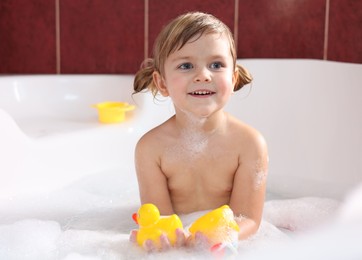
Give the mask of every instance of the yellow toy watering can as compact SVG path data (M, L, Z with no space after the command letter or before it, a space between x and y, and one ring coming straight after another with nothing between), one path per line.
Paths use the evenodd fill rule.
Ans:
M91 106L98 109L99 119L100 123L116 123L123 122L125 119L125 112L135 109L135 105L129 105L128 103L124 102L104 102L96 104L95 104Z

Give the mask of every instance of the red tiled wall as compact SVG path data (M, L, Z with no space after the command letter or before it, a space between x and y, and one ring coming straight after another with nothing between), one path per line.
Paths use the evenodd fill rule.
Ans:
M338 61L362 63L362 1L350 0L330 0L329 30L328 43L328 59Z
M283 0L254 0L252 1L240 1L239 9L238 38L238 56L245 58L302 58L323 59L324 28L325 24L325 10L326 0L307 0L303 1Z
M323 59L347 62L362 63L362 1L350 0L306 0L302 1L282 0L184 0L180 1L170 0L39 0L35 1L13 0L0 0L0 74L30 74L79 73L83 74L96 73L135 73L144 57L151 53L154 40L163 25L176 16L187 11L197 10L212 13L226 23L236 35L239 58L302 58ZM56 10L60 12L57 20ZM60 30L58 35L56 27Z
M28 1L18 0L0 0L0 73L18 73L22 74L43 73L56 73L55 34L55 2L47 0Z
M131 73L137 70L144 57L144 7L143 0L94 0L90 1L80 0L60 0L60 33L61 73Z

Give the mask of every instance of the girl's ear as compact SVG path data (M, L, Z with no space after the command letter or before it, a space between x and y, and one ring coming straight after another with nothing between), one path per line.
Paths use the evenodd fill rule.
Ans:
M161 94L161 95L165 97L169 96L169 91L168 93L167 86L165 84L164 80L160 73L158 71L154 71L152 77L153 75L153 81L158 90Z

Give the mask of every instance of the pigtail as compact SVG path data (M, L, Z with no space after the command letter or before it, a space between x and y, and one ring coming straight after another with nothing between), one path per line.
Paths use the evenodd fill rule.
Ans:
M144 61L141 66L140 70L136 73L133 86L134 88L134 92L133 94L149 89L154 95L157 94L157 88L154 86L153 81L153 72L155 71L154 60L154 59L149 58Z
M238 64L236 64L236 68L237 74L236 82L234 87L234 91L236 91L240 90L243 86L248 84L253 80L252 76L247 69L242 66Z

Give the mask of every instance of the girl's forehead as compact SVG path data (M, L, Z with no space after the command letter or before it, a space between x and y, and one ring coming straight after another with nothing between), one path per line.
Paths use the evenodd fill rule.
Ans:
M168 58L170 58L184 54L191 55L207 54L231 56L230 49L230 44L227 36L220 33L208 33L201 35L197 35L193 37L180 48L176 48L176 50L170 54Z
M224 42L228 44L228 39L225 34L221 33L211 32L213 33L208 33L198 34L192 37L186 42L182 48L179 48L179 50L185 47L186 46L191 45L195 43L206 42L210 43ZM205 47L207 47L206 45Z

